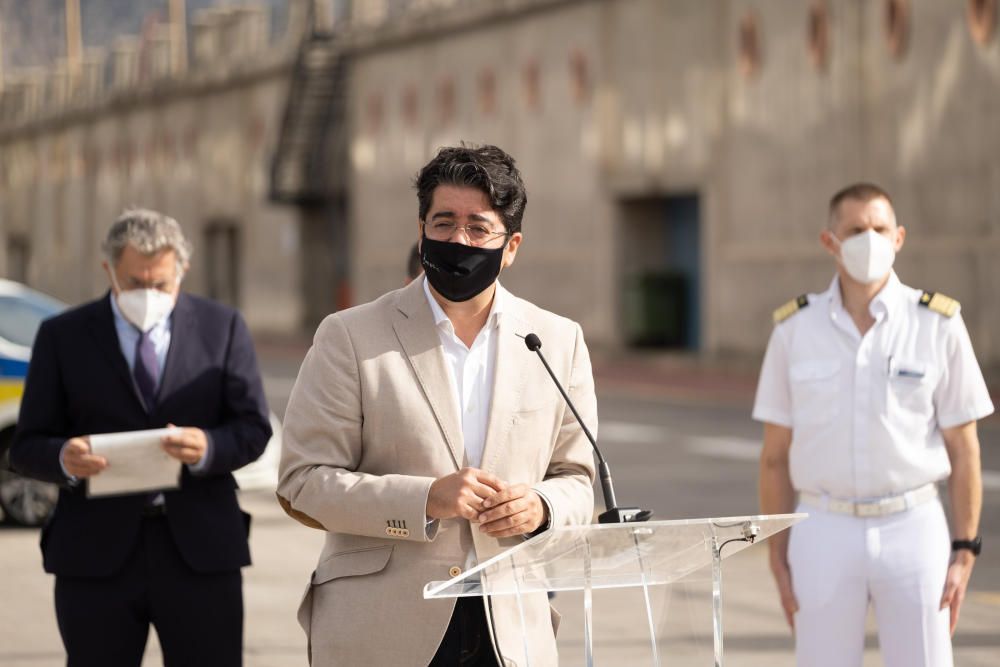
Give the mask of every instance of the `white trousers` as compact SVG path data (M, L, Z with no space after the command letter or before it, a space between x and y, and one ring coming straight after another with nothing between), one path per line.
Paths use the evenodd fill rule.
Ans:
M873 604L878 627L879 642L885 667L949 667L953 664L948 609L938 611L950 557L950 537L941 502L934 500L897 514L878 518L862 518L830 513L802 503L797 511L809 513L810 517L791 529L788 554L794 591L800 608L795 617L796 660L799 667L853 667L862 665L868 604Z

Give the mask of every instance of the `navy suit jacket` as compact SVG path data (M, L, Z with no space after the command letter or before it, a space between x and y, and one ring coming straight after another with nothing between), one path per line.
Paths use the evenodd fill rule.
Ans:
M70 487L58 461L61 449L68 437L165 427L168 423L205 430L213 442L208 468L195 476L183 465L180 488L165 492L166 519L182 558L198 573L229 572L250 563L248 543L249 518L238 505L232 471L260 457L271 435L267 408L252 341L244 321L234 309L181 292L173 313L171 340L154 408L147 413L119 345L109 295L44 321L36 337L10 460L13 468L25 476L62 484L57 505L43 531L41 542L45 571L58 575L92 577L113 575L124 563L138 541L147 493L97 498L86 497L86 482Z

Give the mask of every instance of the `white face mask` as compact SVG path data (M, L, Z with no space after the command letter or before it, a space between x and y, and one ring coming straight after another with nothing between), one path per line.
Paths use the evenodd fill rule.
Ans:
M863 233L855 235L840 243L840 258L848 274L862 284L869 284L884 278L892 268L895 257L895 252L892 242L884 236L870 229Z
M112 270L112 282L118 291L116 298L118 306L123 316L141 331L146 332L169 315L173 308L175 301L174 296L156 289L136 289L125 291L119 289ZM176 282L180 283L180 276Z

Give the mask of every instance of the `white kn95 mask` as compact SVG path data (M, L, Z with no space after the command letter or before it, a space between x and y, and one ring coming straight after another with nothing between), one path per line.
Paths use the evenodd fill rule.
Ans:
M117 304L124 318L143 332L147 332L171 313L175 303L174 296L157 289L143 289L121 290L112 271L111 276L112 284L118 292L116 299ZM177 285L181 280L181 276L177 276Z
M862 284L869 284L881 279L889 272L894 263L895 251L890 239L870 229L840 242L840 258L848 274Z
M169 315L174 306L174 299L172 295L155 289L136 289L118 292L117 300L118 306L125 318L143 332L147 332Z

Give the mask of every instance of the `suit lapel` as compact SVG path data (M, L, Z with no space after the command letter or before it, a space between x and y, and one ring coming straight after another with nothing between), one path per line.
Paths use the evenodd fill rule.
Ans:
M508 293L506 297L507 301L497 331L497 356L495 362L494 382L483 456L483 471L495 472L497 459L503 451L510 428L513 424L516 411L520 405L527 370L524 365L531 357L524 345L523 337L528 333L515 297Z
M194 319L189 298L182 291L171 315L171 336L163 371L157 391L157 406L165 400L176 390L180 378L186 377L183 371L183 365L188 356L187 352L192 343L192 327L194 323Z
M464 446L460 420L452 393L451 382L436 325L424 292L422 279L418 279L399 292L397 307L398 313L393 322L395 333L412 367L418 381L439 425L457 467L462 468L464 459Z
M114 322L114 315L110 302L110 293L100 302L91 319L91 331L96 341L97 347L106 358L110 366L118 377L129 389L144 411L145 406L136 386L123 353Z

